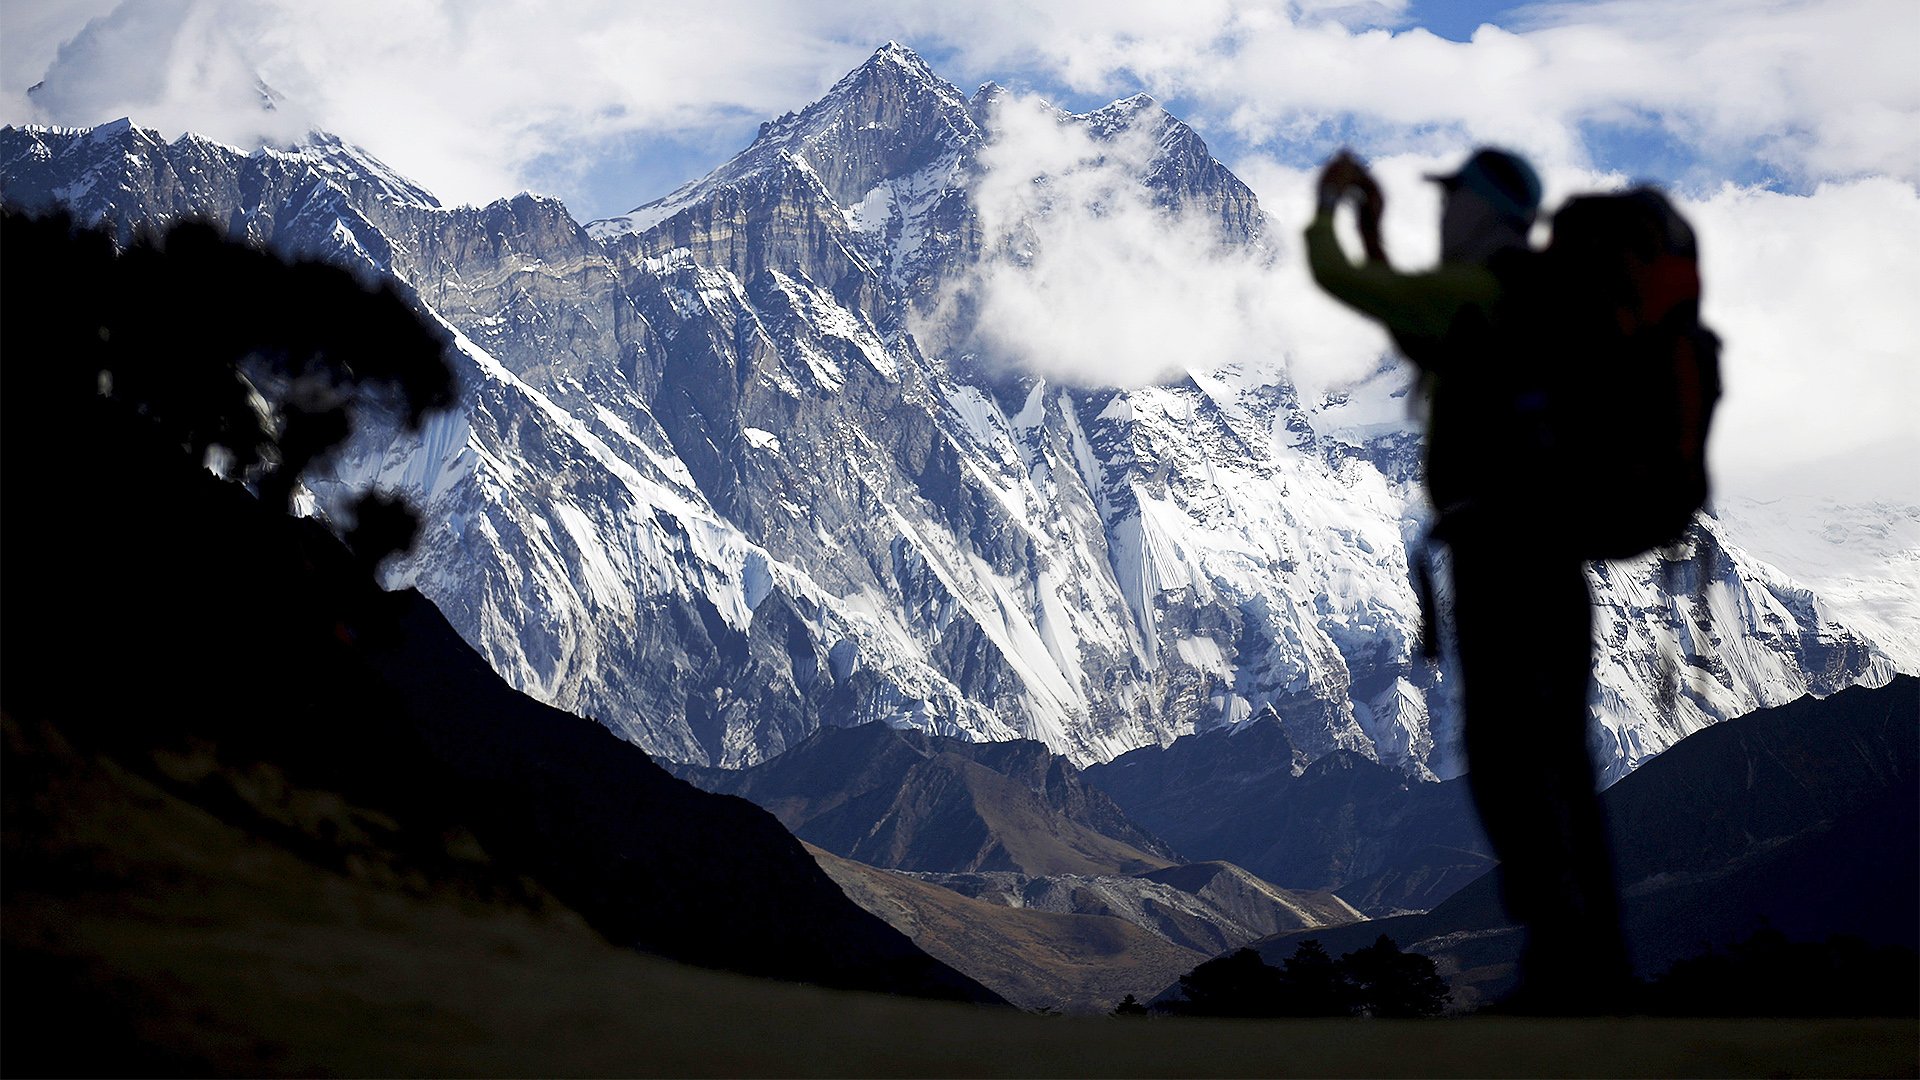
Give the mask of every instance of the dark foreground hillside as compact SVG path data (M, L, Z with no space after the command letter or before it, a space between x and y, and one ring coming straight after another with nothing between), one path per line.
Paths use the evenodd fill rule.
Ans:
M46 767L37 805L72 826L59 843L40 849L85 877L63 896L17 892L7 899L6 1075L1049 1076L1915 1076L1911 1021L1538 1021L1476 1018L1444 1021L1222 1021L1053 1017L779 983L680 965L614 947L557 905L481 897L452 883L386 874L381 867L329 868L173 795L132 772L60 747L42 726L7 720L6 754L33 753ZM294 794L288 808L314 822L347 817L344 804L314 805ZM21 852L8 848L9 879Z
M297 898L347 906L441 898L493 913L584 921L609 942L699 964L802 982L987 1003L999 1000L849 901L778 821L745 801L698 792L595 723L540 705L506 686L419 595L374 587L365 529L348 537L366 546L358 556L315 522L292 519L200 468L181 440L185 416L235 442L234 417L171 385L193 374L213 393L234 385L206 353L233 344L215 331L148 309L131 318L115 277L134 258L179 289L246 294L245 276L277 273L271 258L232 247L124 256L63 241L64 229L8 220L0 434L0 590L6 726L4 984L7 1072L115 1070L110 1029L120 964L175 949L178 933L198 923L315 922ZM303 948L312 970L277 988L322 996L355 950L318 932ZM291 858L333 882L316 893L288 893L258 867ZM86 912L114 922L111 942L85 938ZM202 1006L215 1014L250 994L236 992ZM152 1010L120 1001L121 1014L145 1023ZM138 334L142 349L99 347ZM291 455L292 425L270 450Z

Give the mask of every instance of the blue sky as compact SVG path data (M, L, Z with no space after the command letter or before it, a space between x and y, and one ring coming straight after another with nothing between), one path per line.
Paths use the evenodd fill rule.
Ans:
M1729 341L1730 390L1715 438L1725 488L1760 496L1793 491L1920 502L1920 435L1909 414L1920 390L1920 90L1920 1L1898 0L1569 0L1521 5L1390 0L893 0L710 0L701 4L498 0L11 0L0 8L0 121L91 125L126 116L171 136L189 129L242 146L287 142L316 127L355 141L450 202L485 202L527 188L561 196L581 220L623 212L715 167L749 142L761 121L804 106L888 39L907 43L965 92L990 79L1078 111L1145 89L1194 126L1289 232L1305 214L1313 164L1344 142L1375 162L1389 189L1389 237L1412 262L1431 256L1433 205L1419 172L1455 163L1477 143L1505 144L1532 157L1547 180L1549 203L1576 191L1652 178L1678 193L1703 235L1710 312ZM1377 349L1362 327L1303 288L1288 317L1307 341ZM262 79L279 94L275 112L259 109ZM1157 261L1161 274L1210 272Z
M1505 13L1517 6L1509 3L1491 3L1466 0L1451 2L1444 0L1424 0L1412 4L1406 13L1408 25L1421 27L1447 40L1465 42L1483 24L1500 24Z

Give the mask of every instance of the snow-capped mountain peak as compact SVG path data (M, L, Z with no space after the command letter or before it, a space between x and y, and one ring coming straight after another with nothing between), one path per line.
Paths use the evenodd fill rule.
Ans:
M899 43L888 43L807 107L763 124L753 143L710 175L622 216L589 223L590 231L603 238L644 231L685 208L710 198L717 189L743 181L786 160L801 160L817 173L837 204L850 208L864 203L879 184L910 175L941 158L971 148L981 137L959 89L934 74L917 54Z
M291 152L305 157L344 186L367 185L369 196L426 209L438 209L441 205L438 199L424 189L399 174L363 148L325 132L310 132L306 137L288 148Z
M1310 758L1345 747L1416 773L1457 773L1447 679L1414 654L1418 612L1408 574L1408 540L1419 532L1418 445L1402 425L1359 418L1334 432L1341 407L1302 400L1281 371L1192 360L1184 378L1133 390L1075 388L985 370L916 337L912 312L936 303L987 254L975 198L991 88L967 101L903 46L890 45L708 176L627 216L580 226L553 200L525 197L450 209L337 139L292 152L249 155L203 141L167 144L136 130L0 130L0 192L29 207L60 205L123 230L195 214L282 250L319 254L401 282L465 340L461 410L414 440L363 441L317 489L378 483L409 493L426 514L420 549L400 570L513 683L677 761L742 766L777 754L820 727L873 720L977 739L1034 738L1082 763L1266 715ZM1615 775L1707 722L1887 672L1886 659L1803 589L1758 565L1712 523L1697 532L1685 589L1654 559L1595 572L1606 634L1594 703ZM1152 136L1138 182L1166 209L1204 207L1238 243L1259 238L1259 205L1186 125L1139 95L1072 120L1100 138ZM1657 706L1674 680L1690 688L1670 717Z

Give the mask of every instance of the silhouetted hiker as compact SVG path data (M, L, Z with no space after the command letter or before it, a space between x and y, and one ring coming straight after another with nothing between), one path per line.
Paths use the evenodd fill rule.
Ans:
M1431 177L1444 186L1440 266L1425 273L1401 273L1391 268L1377 233L1382 194L1364 166L1344 153L1328 163L1319 180L1318 211L1305 236L1315 279L1335 298L1384 324L1431 385L1426 485L1440 517L1433 535L1451 554L1453 614L1470 790L1502 868L1506 905L1527 930L1516 1008L1555 1012L1601 1011L1614 1005L1629 980L1610 850L1586 738L1593 621L1582 552L1560 516L1571 503L1547 456L1514 452L1514 441L1484 421L1476 403L1525 383L1509 373L1561 359L1541 356L1540 321L1566 305L1555 295L1526 239L1540 201L1540 181L1524 160L1500 150L1480 150L1451 176ZM1341 250L1334 231L1335 210L1350 195L1357 195L1367 260L1355 265Z

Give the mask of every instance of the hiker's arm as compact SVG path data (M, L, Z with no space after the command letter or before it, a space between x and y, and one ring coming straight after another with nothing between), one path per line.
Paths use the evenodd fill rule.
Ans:
M1463 310L1472 306L1490 307L1499 297L1499 284L1490 270L1472 264L1444 264L1430 272L1406 274L1396 271L1382 259L1355 264L1342 249L1334 229L1334 210L1322 209L1304 233L1309 266L1316 281L1331 295L1358 311L1380 321L1396 333L1424 339L1443 338Z
M1361 161L1343 148L1329 160L1321 172L1317 184L1318 207L1322 213L1332 213L1342 202L1350 200L1355 203L1364 251L1368 262L1387 263L1388 259L1380 235L1379 226L1384 207L1384 195L1375 179Z

